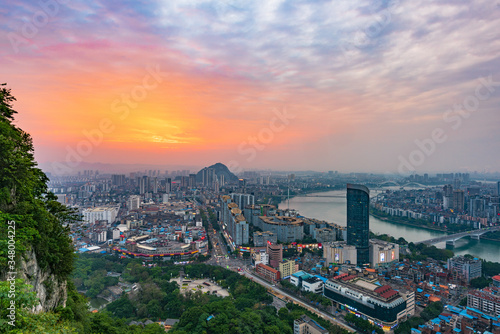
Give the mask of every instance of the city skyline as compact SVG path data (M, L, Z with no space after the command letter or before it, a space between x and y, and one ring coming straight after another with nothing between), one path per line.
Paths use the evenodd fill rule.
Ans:
M0 45L1 83L6 82L16 98L16 124L33 136L36 159L45 166L60 161L62 171L78 171L86 163L207 166L220 161L231 169L322 170L390 172L499 171L500 159L492 149L500 143L498 105L500 98L500 47L497 36L500 25L500 5L485 1L471 3L427 1L419 4L401 1L377 2L361 1L321 2L317 3L209 1L156 2L145 4L94 1L64 3L53 0L38 3L7 1L0 14L2 20Z

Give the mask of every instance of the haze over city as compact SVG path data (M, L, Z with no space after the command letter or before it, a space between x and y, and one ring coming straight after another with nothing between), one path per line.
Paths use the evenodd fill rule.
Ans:
M115 1L84 1L57 2L5 1L0 12L0 76L16 95L17 125L33 136L37 161L45 165L58 162L71 168L81 163L209 165L219 161L231 167L294 170L325 170L393 172L454 171L499 171L500 158L495 149L500 143L498 106L500 101L500 5L491 1L315 1L155 1L142 3Z

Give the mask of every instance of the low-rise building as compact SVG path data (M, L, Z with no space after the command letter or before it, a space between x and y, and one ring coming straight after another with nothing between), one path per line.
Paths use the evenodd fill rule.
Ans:
M269 263L269 256L266 252L265 250L261 250L253 253L252 256L253 265L255 266L261 263L265 265L268 265Z
M342 305L354 313L373 322L386 330L393 328L401 321L405 320L408 316L414 312L414 302L407 304L407 300L398 292L388 285L382 285L375 280L367 280L356 275L343 274L336 277L332 280L326 280L324 287L324 296L331 299L338 306Z
M290 282L296 286L300 288L302 288L303 281L308 278L312 276L311 275L303 271L299 271L297 272L292 274L290 278Z
M318 323L309 317L303 314L300 318L295 320L294 323L294 334L329 334L328 330L319 325Z
M279 269L281 278L284 279L290 276L297 271L298 271L298 264L296 264L294 260L287 260L279 263Z
M311 292L317 294L319 294L323 292L323 287L324 283L323 280L322 280L315 276L312 276L302 281L302 290L306 292Z
M394 262L399 262L399 244L392 243L377 239L370 239L370 248L369 252L370 256L370 264L372 268L376 268L380 266L386 266Z
M83 221L89 223L95 223L96 221L100 221L105 220L110 224L114 222L119 211L119 207L117 204L116 206L110 205L111 206L106 206L84 209L82 212L83 217Z
M280 279L280 272L277 270L261 263L256 266L256 270L257 274L266 279L273 282L278 282Z
M494 287L489 287L481 290L473 290L468 292L467 299L467 306L477 309L487 314L496 316L500 316L500 288Z
M356 247L352 245L347 245L346 241L339 241L330 243L326 244L323 244L323 256L326 260L325 264L345 264L343 263L352 264L356 264L357 254Z

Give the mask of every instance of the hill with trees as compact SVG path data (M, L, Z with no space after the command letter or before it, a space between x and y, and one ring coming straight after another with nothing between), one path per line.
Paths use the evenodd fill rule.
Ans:
M219 177L223 175L226 183L233 183L238 182L238 177L231 172L226 165L225 165L221 163L216 163L216 164L206 167L201 170L196 174L196 178L197 182L202 182L203 178L202 174L204 169L209 168L213 169L216 176Z

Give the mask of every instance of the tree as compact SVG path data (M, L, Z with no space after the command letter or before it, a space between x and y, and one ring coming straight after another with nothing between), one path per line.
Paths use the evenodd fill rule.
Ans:
M13 102L17 100L12 96L10 88L6 88L6 83L1 83L3 84L0 84L0 116L1 117L7 120L12 120L15 118L12 116L18 112L13 109Z
M477 289L482 289L490 285L491 282L492 284L492 280L490 279L488 279L482 276L482 277L475 278L471 280L470 281L470 286Z
M119 318L129 318L134 316L135 314L135 308L129 299L125 294L124 296L109 304L106 309L110 312L115 316Z
M432 319L436 317L442 312L444 308L442 303L440 302L432 302L434 303L430 303L422 312L420 316L423 320L427 321Z

